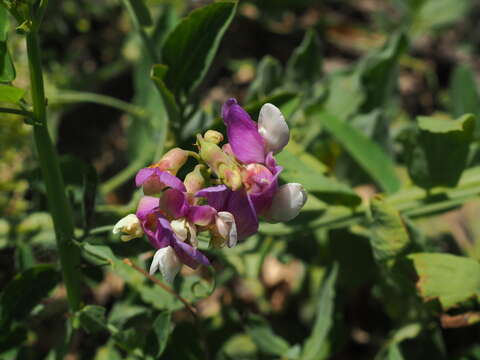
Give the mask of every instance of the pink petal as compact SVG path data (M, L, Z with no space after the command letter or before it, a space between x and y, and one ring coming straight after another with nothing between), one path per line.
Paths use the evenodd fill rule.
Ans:
M165 213L169 216L175 219L185 216L188 210L189 206L186 198L184 193L176 189L171 188L162 193L159 202L159 209Z
M144 193L147 195L151 195L160 193L165 187L170 187L182 191L186 191L185 187L182 181L176 177L165 171L162 171L157 168L143 168L137 173L135 181L137 187L142 186L144 187Z
M217 211L212 207L208 205L201 206L191 206L189 210L187 215L187 219L197 225L206 226L210 224L214 221Z

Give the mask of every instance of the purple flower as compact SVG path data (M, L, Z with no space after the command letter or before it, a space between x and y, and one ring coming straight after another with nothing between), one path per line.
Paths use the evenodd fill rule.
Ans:
M207 205L190 205L185 194L179 190L171 188L163 192L160 198L145 196L140 200L136 214L151 244L158 250L150 269L152 273L159 268L166 279L173 278L178 271L180 262L194 269L200 264L210 265L208 258L197 249L197 226L207 226L215 222L217 210ZM171 250L161 250L171 246Z

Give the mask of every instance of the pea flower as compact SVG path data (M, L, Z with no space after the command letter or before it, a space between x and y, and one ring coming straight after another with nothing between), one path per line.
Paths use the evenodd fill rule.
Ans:
M207 188L197 192L196 196L206 198L208 203L218 211L227 211L234 215L237 231L239 241L257 232L258 228L258 216L264 216L268 221L275 222L291 220L295 217L306 202L307 196L301 184L286 184L279 188L278 183L278 177L282 170L277 164L273 154L281 151L289 141L289 131L288 126L280 110L273 105L267 103L261 107L258 125L253 121L245 110L239 105L235 99L229 99L223 106L222 115L227 128L227 134L229 142L222 147L223 156L218 154L218 150L214 153L202 154L200 142L200 155L207 162L214 172L218 172L218 167L210 166L212 157L230 156L235 160L240 170L242 182L242 186L233 187L228 183Z

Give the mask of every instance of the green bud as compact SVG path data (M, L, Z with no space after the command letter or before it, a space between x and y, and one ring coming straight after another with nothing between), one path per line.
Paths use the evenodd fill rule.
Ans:
M186 175L184 182L184 184L186 188L188 193L194 194L200 190L204 187L206 182L204 174L203 174L206 169L205 165L200 164L195 166L194 170Z

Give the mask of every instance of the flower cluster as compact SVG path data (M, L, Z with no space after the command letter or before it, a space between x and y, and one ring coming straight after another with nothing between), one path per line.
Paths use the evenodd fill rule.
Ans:
M300 184L290 183L279 186L278 178L283 168L276 163L274 155L282 150L289 141L289 128L279 108L269 103L262 105L257 125L235 99L230 99L222 107L222 116L227 129L228 143L223 144L223 134L209 129L204 135L197 135L198 153L175 148L166 153L160 161L137 172L136 185L143 188L144 197L139 202L136 214L127 215L114 226L113 233L123 233L121 239L126 241L146 235L153 247L157 249L150 267L151 275L159 269L166 281L172 282L182 264L195 268L201 264L210 265L209 259L198 249L197 234L204 231L210 233L210 247L233 247L236 243L258 232L259 216L270 222L284 222L294 218L306 202L307 196ZM175 175L186 162L189 156L193 156L199 163L182 181Z

